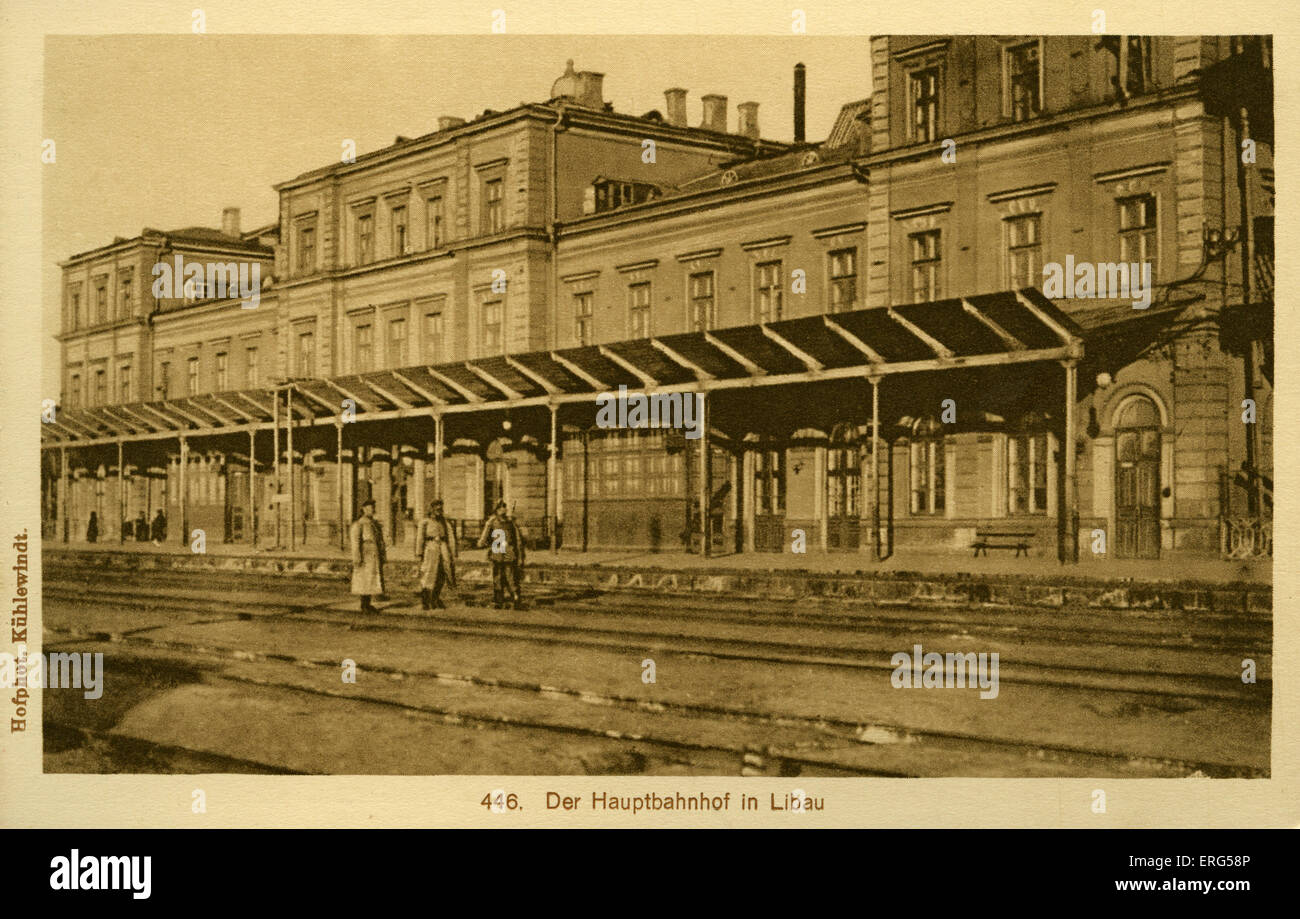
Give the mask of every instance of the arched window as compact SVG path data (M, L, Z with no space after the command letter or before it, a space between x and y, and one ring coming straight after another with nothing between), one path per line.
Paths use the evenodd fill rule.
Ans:
M927 416L915 421L911 426L911 437L909 449L910 512L915 515L943 514L945 510L945 467L943 426L932 416Z
M1048 476L1049 456L1046 417L1040 413L1032 412L1024 415L1014 430L1009 433L1007 441L1008 497L1008 513L1013 514L1046 514L1048 507Z

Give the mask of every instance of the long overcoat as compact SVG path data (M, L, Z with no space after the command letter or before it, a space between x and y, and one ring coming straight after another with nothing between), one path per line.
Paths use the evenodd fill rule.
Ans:
M383 568L386 558L385 544L381 525L373 519L362 516L352 524L350 532L351 559L353 567L351 593L371 596L384 593Z
M417 545L421 547L419 554L420 559L419 582L421 589L432 589L436 586L438 570L441 566L447 584L454 588L456 584L455 562L458 555L454 536L451 531L450 522L445 519L441 520L426 516L420 522L417 529Z

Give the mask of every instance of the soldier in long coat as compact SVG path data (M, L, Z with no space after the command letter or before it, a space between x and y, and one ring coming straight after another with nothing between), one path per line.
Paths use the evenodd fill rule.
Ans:
M486 521L478 542L479 547L488 549L487 557L492 566L494 607L499 609L503 607L519 608L521 600L520 589L525 553L523 539L517 526L509 514L507 503L503 499L495 505L493 516Z
M362 515L352 525L350 531L351 560L353 567L351 593L361 596L361 612L374 612L372 597L384 593L383 568L386 558L385 544L381 525L374 519L375 503L372 499L362 503Z
M440 598L444 586L456 587L455 563L457 555L456 541L449 521L444 517L444 503L439 499L430 504L429 513L418 523L416 536L417 556L420 560L419 579L421 602L424 610L446 609Z

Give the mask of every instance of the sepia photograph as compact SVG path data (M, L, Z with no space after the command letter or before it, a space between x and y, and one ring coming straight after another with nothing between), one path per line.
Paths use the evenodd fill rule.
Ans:
M195 12L190 35L46 35L43 47L40 342L27 344L40 372L39 525L11 538L20 585L39 561L40 625L15 603L4 685L40 690L41 772L51 774L766 777L786 780L754 794L764 813L825 809L815 778L1269 778L1273 775L1274 237L1273 36L1123 34L1079 20L1073 34L638 35L217 35ZM715 795L691 785L597 787L572 807L629 813L749 809L743 782ZM513 811L515 794L486 785L485 807ZM529 807L568 810L562 786Z

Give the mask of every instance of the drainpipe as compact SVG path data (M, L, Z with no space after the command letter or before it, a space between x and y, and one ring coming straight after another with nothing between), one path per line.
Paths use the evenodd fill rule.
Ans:
M551 126L551 176L549 194L549 219L548 236L550 244L550 284L551 308L547 311L551 319L547 337L551 350L558 346L558 308L559 290L558 257L558 135L564 129L564 121L568 111L562 101L557 107L556 120Z

